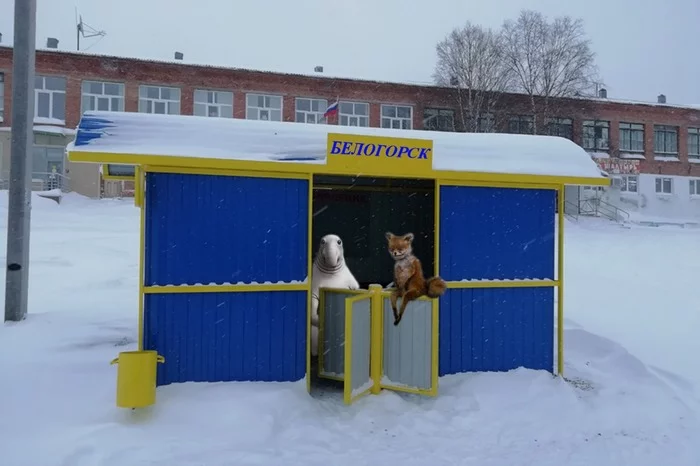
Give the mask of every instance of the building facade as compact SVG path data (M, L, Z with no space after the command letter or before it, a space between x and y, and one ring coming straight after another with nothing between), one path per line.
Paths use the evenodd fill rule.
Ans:
M36 63L33 178L37 189L67 188L90 197L128 195L133 191L129 181L130 167L103 168L89 164L71 163L66 160L65 147L72 139L81 114L86 110L102 110L191 115L218 118L239 118L297 122L301 124L326 124L460 132L465 128L458 90L451 88L324 77L320 75L297 75L88 54L53 50L37 50ZM590 200L629 212L637 212L660 217L700 219L700 109L667 104L662 96L654 103L625 102L605 98L589 99L557 99L545 116L532 110L528 96L508 93L500 99L492 114L482 115L478 123L480 131L547 134L569 138L583 147L612 178L611 188L584 190L567 195L568 204L577 207ZM12 52L11 47L0 47L0 170L2 180L7 180L10 159ZM327 120L322 117L328 105L339 98L339 112Z

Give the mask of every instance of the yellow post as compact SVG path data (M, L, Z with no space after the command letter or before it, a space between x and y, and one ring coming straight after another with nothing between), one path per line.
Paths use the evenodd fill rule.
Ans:
M558 190L558 241L557 280L558 282L557 293L557 371L559 376L564 377L564 365L563 356L564 351L563 312L563 297L564 275L564 211L565 207L564 194L564 187L562 184Z
M344 373L343 377L344 387L343 395L344 403L348 405L352 403L352 322L352 310L353 300L349 298L345 300L345 312L344 319L345 323L344 336L345 341L344 348Z
M156 368L158 363L164 363L165 359L152 350L134 351L121 352L110 364L118 364L117 381L117 406L124 408L141 408L154 404L156 397Z
M371 357L370 364L370 373L372 382L371 393L376 395L381 392L382 357L383 341L382 336L383 314L383 308L382 289L381 285L374 284L369 286L369 290L371 294L370 310L371 314L371 320L370 353Z
M312 224L313 214L313 175L308 174L308 183L307 200L308 204L307 225L307 270L306 283L308 287L306 295L306 334L307 338L306 353L306 384L307 392L311 393L311 380L312 376L311 371L311 306L312 299L311 294L311 280L313 264ZM320 371L320 365L318 370Z

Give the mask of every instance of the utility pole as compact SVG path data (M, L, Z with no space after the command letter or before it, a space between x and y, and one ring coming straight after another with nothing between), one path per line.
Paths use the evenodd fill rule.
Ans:
M36 11L36 0L15 0L12 90L12 107L11 158L8 214L5 313L4 321L22 321L27 315L28 294L30 229L32 152L34 105Z

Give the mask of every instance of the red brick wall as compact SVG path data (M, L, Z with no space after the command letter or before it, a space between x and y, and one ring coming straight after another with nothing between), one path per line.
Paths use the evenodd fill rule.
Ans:
M294 121L295 98L299 96L325 98L332 102L338 95L343 100L363 101L370 103L370 126L379 127L381 103L413 105L414 110L413 123L415 129L422 129L423 110L427 107L455 109L457 127L463 127L456 103L455 91L451 89L423 86L281 74L254 71L195 66L173 63L161 63L130 59L57 52L38 51L36 57L36 73L67 76L66 125L73 128L77 125L80 115L81 81L87 79L116 81L126 84L125 111L138 111L138 85L153 84L181 87L181 113L192 115L193 111L193 92L196 87L234 91L234 118L245 118L245 94L251 91L283 95L283 120ZM700 126L700 110L664 106L572 99L563 99L552 105L557 108L549 115L574 119L574 141L581 145L581 124L584 119L602 119L610 121L611 148L618 148L618 125L620 121L645 123L645 160L640 164L644 173L700 176L700 165L687 163L687 126ZM653 124L679 125L680 162L654 162L653 145ZM12 49L0 46L0 72L5 72L5 127L11 124ZM502 99L499 106L504 115L531 113L529 100L523 95L508 95ZM501 118L498 130L507 130L507 118ZM332 118L330 122L334 124L338 119Z

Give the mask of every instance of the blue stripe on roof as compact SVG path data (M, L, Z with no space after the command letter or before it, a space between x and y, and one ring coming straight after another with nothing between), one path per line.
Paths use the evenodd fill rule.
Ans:
M88 145L92 140L101 138L104 135L108 134L106 129L116 127L115 121L93 115L89 112L85 112L79 122L76 137L74 142L75 146L81 146Z

